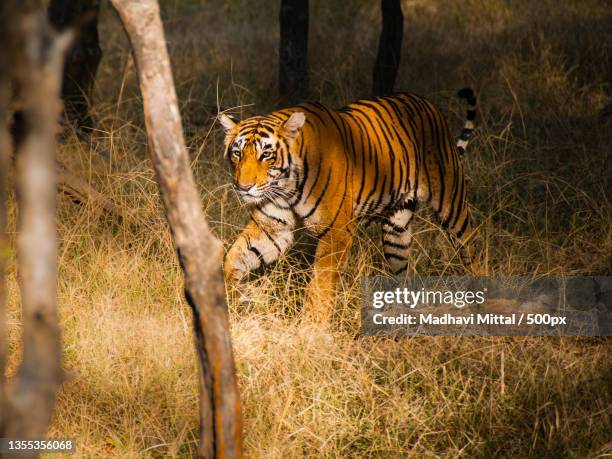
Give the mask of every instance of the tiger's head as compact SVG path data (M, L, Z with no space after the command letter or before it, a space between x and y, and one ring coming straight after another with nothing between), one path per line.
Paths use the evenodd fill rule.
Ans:
M299 167L292 154L295 148L296 141L305 122L305 116L303 112L293 112L287 120L282 122L275 118L263 116L252 117L242 121L237 122L225 114L220 115L219 120L226 133L225 144L225 156L229 156L231 164L234 185L241 199L247 204L256 204L266 201L286 200L292 196L297 186L297 177Z

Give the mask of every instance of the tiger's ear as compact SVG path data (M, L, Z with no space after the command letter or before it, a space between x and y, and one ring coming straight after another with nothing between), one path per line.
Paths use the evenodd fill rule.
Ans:
M236 121L229 116L222 112L219 116L219 120L226 134L229 134L237 124Z
M286 135L291 139L295 139L298 135L299 131L303 126L306 120L306 118L303 112L293 112L289 118L285 121L284 126Z

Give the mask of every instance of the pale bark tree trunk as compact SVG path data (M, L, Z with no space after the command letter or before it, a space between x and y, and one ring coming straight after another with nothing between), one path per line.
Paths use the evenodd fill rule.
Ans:
M55 211L56 207L55 138L61 106L60 97L60 82L64 55L71 39L71 34L58 34L53 31L39 2L34 1L4 0L2 7L3 23L9 27L2 32L10 61L3 71L11 73L3 78L4 88L0 90L5 98L8 79L12 82L13 102L19 110L17 137L13 139L16 159L16 193L19 212L17 246L23 329L23 358L16 375L5 392L4 406L0 410L4 416L0 431L0 437L21 438L44 437L51 418L57 394L63 378L61 366L61 341L56 299L56 232ZM4 160L2 169L5 174L8 144L5 137L0 143ZM3 129L8 118L2 116ZM36 453L21 457L37 457ZM1 371L4 371L4 351Z
M382 96L387 95L393 92L395 81L399 67L403 32L403 21L404 19L400 0L381 0L382 24L377 57L374 68L373 75L373 94L376 96Z
M0 435L4 430L5 420L5 390L6 382L5 378L6 356L6 285L5 272L8 244L6 232L7 222L7 199L6 186L8 160L10 153L10 144L8 126L10 95L10 76L8 71L12 55L9 47L10 43L8 36L11 29L10 25L8 4L3 2L0 6L0 42L5 43L6 48L0 55Z
M195 342L200 362L201 395L200 399L201 431L199 454L204 457L232 458L241 457L241 411L231 343L225 289L222 270L222 246L209 229L203 212L186 150L173 80L157 0L111 0L119 13L130 40L135 58L144 105L145 120L149 143L149 148L167 218L185 278L185 294L194 316Z

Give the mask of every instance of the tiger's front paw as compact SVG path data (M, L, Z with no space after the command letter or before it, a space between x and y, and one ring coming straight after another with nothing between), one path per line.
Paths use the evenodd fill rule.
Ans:
M243 280L245 276L241 271L234 268L227 262L224 265L224 271L226 287L229 302L233 305L236 305L242 308L252 305L254 302L252 298L248 295L248 291Z
M224 265L224 274L225 282L227 286L238 285L240 281L243 276L235 269L230 266L226 262Z
M253 305L254 301L248 293L248 289L246 289L244 282L236 281L226 281L226 288L228 296L228 301L231 305L235 305L241 308L247 307Z
M251 306L255 304L254 300L241 289L235 289L233 293L233 297L232 299L234 303L238 305L242 308Z

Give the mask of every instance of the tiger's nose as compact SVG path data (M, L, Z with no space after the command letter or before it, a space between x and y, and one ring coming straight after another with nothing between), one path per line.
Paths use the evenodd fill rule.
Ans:
M249 184L245 185L241 184L237 184L238 189L241 191L247 192L255 185L253 184Z

